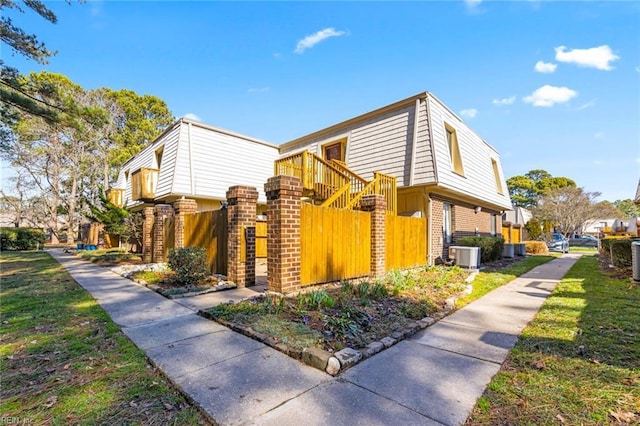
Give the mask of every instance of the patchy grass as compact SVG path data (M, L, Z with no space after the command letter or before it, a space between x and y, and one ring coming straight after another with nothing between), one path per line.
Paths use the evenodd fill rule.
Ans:
M78 251L78 254L81 258L103 266L115 266L121 264L133 264L142 263L142 259L140 255L133 253L126 252L124 249L112 248L114 249L88 250Z
M598 252L598 248L584 247L570 247L570 252L582 253L587 254L594 254Z
M628 279L620 280L608 277L602 273L595 256L583 256L569 272L546 301L533 322L527 327L499 373L495 376L469 418L467 424L577 424L588 425L613 424L640 424L640 308L640 286L631 284Z
M4 418L18 418L30 424L137 424L158 425L207 424L206 419L179 394L164 377L149 364L141 351L127 339L92 297L77 284L56 261L45 252L4 252L0 258L1 299L0 312L2 320L0 354L0 373L2 380L0 391L0 412Z
M511 281L521 275L527 272L535 267L554 259L560 255L531 255L519 261L514 262L503 268L496 269L487 267L487 271L478 273L473 282L473 288L471 293L460 298L456 302L456 308L460 308L483 296L493 290Z

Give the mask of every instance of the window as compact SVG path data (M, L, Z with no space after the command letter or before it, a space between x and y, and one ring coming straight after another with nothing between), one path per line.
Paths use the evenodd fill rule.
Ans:
M496 185L497 193L502 195L504 193L501 180L500 177L497 161L495 159L491 159L492 166Z
M495 214L491 214L491 216L490 231L492 236L496 236L496 227L497 215Z
M345 161L345 155L346 139L344 139L339 141L330 143L323 146L322 149L323 158L327 161L336 160L343 162Z
M450 155L452 170L456 173L463 176L464 172L456 131L450 126L445 123L445 129L447 141L448 146Z
M155 159L154 168L155 168L159 170L161 166L162 159L164 147L162 147L155 151L155 156L154 161Z
M443 208L443 235L445 243L452 243L452 232L453 228L452 213L452 207L449 203L444 203Z

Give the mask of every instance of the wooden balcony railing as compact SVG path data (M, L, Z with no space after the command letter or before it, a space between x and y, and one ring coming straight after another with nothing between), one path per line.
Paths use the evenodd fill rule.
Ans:
M116 188L110 188L106 193L107 200L111 203L117 207L121 208L124 207L124 189Z
M379 194L384 195L387 202L387 213L396 215L397 209L397 194L395 177L374 171L374 178L370 183L348 168L345 163L335 160L328 162L312 153L306 151L276 160L274 169L276 175L288 175L300 178L304 189L307 195L321 202L321 206L346 209L360 209L360 201L364 195L373 194Z
M155 195L158 177L158 169L146 168L141 168L131 174L132 194L132 201L152 201Z

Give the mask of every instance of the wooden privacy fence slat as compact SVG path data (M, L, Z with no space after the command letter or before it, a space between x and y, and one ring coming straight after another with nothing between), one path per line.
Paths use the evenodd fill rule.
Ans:
M301 282L302 286L370 275L371 234L370 230L371 224L370 214L364 212L320 207L304 203L301 212Z
M512 235L511 242L514 243L520 243L521 241L521 229L519 228L514 227L512 230Z
M191 246L205 247L207 251L209 266L212 273L227 274L228 233L227 232L227 210L218 210L186 215L185 218L184 235L185 247L193 247Z
M256 229L255 233L256 241L256 258L267 258L267 224L266 220L257 220L256 223Z
M172 215L164 219L163 228L164 255L164 258L168 261L169 250L175 247L175 219Z
M386 238L385 236L386 251L385 255L386 259L386 269L408 268L427 264L427 218L422 218L404 217L387 215L385 226Z

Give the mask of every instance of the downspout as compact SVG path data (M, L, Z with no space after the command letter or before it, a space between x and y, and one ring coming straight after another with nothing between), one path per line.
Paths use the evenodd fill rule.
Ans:
M428 265L431 266L433 265L433 255L432 244L433 232L432 209L432 204L431 200L430 195L423 186L423 190L422 194L424 198L427 203L427 215L428 219L427 240L428 247L427 249Z
M191 195L194 196L195 194L195 179L193 165L192 143L191 138L191 133L192 123L188 122L188 142L189 160L190 182Z
M414 182L416 161L417 143L418 131L419 119L419 115L420 97L415 102L414 118L413 129L412 142L410 163L409 186L413 186Z
M425 98L427 114L428 125L429 139L431 151L433 165L434 179L434 183L437 184L439 180L438 177L436 154L432 127L433 129L433 124L432 120L430 107L429 94Z

